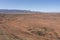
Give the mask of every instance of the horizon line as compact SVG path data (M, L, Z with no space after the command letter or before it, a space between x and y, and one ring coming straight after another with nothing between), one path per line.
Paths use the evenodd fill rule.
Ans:
M51 13L56 13L54 12L58 13L56 12L60 13L60 11L43 11L37 10L33 10L21 9L0 9L1 10L18 10L27 11L36 12L40 12Z

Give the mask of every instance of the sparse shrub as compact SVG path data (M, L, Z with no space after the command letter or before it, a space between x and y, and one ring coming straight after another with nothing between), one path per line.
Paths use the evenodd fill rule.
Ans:
M23 39L13 34L9 34L8 36L10 39L17 40L23 40Z
M33 27L27 30L29 31L29 32L33 34L41 36L45 36L47 31L47 28L43 27Z
M51 38L54 39L55 38L57 39L57 36L54 34L54 29L48 27L35 27L33 26L33 27L28 29L29 33L31 33L33 35L33 34L37 36L42 36L44 38L45 36L46 38ZM49 34L52 34L52 35L49 35ZM58 39L60 39L59 37ZM53 34L52 33L53 33ZM56 36L56 37L55 37Z
M37 31L36 34L40 36L45 36L46 33L42 31Z

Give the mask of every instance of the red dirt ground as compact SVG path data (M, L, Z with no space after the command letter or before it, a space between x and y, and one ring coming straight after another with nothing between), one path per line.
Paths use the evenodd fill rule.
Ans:
M0 14L0 40L60 40L60 14Z

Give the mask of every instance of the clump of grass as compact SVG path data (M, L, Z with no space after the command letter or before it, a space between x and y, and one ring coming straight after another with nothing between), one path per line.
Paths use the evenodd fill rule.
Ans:
M35 27L37 28L33 27L27 30L31 32L29 33L35 34L41 36L42 36L46 35L47 31L47 28L43 27Z
M9 36L7 36L11 39L20 40L24 40L23 39L18 37L18 36L12 34Z
M60 40L60 36L59 38L56 32L54 32L55 30L54 29L49 27L36 25L37 26L33 25L27 28L28 29L26 33L26 34L31 35L38 37L38 39L44 38L42 39L46 40Z
M46 33L42 31L37 31L36 34L40 36L44 36Z

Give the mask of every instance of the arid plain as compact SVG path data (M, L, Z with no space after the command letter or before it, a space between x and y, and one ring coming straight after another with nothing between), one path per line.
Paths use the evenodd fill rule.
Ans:
M56 14L52 13L41 13L37 14L36 12L36 14L32 13L33 14L0 14L0 40L60 40L60 14L58 13L54 13Z

